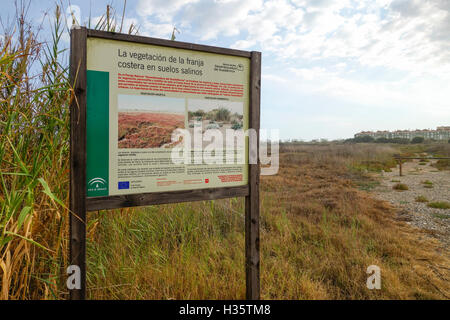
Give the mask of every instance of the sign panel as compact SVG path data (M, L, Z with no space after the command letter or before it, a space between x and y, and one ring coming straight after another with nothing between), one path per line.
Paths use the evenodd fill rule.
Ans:
M227 133L239 135L249 129L250 58L154 45L98 38L88 36L87 45L86 181L87 197L99 197L134 194L243 186L248 185L249 176L248 163L248 145L244 144L232 150L232 160L227 159L231 154L224 148L214 163L204 161L207 146L216 138L204 139L205 132L210 131L220 135L226 140ZM173 162L173 154L179 154L179 159L188 157L189 162Z
M71 31L70 79L75 97L70 104L70 241L69 264L79 269L80 287L69 289L71 300L86 299L86 212L160 204L221 199L233 197L245 197L246 298L255 300L260 298L259 261L259 180L260 168L258 156L260 117L261 53L245 51L86 29L82 27ZM233 146L235 137L241 135L237 148L229 148L230 140L226 133L231 133ZM242 136L248 128L252 147ZM172 160L177 152L183 154L181 162ZM223 151L224 133L227 146ZM210 141L221 142L211 147Z

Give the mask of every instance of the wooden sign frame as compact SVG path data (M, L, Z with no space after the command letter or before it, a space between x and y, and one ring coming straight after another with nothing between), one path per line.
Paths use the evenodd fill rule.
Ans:
M86 197L86 136L87 80L87 38L97 38L160 46L250 58L249 127L257 132L257 146L259 146L260 112L261 58L261 52L252 52L153 38L100 31L83 28L71 30L70 73L70 79L74 92L74 98L70 105L70 198L69 202L70 216L70 240L69 265L79 267L81 279L81 288L70 290L70 299L75 300L82 300L86 298L86 212L131 207L194 201L199 201L238 197L245 197L245 214L246 298L250 300L258 300L260 296L260 286L259 193L259 182L260 170L258 149L249 148L253 158L258 159L256 164L249 164L249 170L248 185L237 187L137 194L91 198Z

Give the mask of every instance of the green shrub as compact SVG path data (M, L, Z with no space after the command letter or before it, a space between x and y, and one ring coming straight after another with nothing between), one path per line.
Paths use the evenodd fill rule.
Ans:
M400 191L404 191L409 190L408 186L406 184L400 183L398 183L394 185L393 188L395 190Z
M438 209L450 209L450 202L445 201L442 201L438 202L433 202L428 204L428 207Z
M414 137L411 141L412 144L418 144L423 143L425 139L422 137Z
M434 165L433 163L433 167L437 168L439 170L450 170L450 159L439 159Z
M358 137L355 137L353 140L353 142L358 143L370 143L375 141L375 139L373 137L369 136L362 136Z
M419 196L417 197L416 198L416 202L425 203L430 201L424 196Z
M445 214L434 213L433 216L436 218L444 220L446 219L450 219L450 216Z

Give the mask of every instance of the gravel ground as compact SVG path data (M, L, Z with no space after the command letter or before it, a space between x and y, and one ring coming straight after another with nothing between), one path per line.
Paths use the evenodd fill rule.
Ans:
M399 177L399 168L395 169L391 172L383 173L377 177L381 184L374 190L374 194L379 198L389 202L399 209L399 218L416 227L427 230L434 237L440 240L446 249L450 249L450 209L439 209L429 208L427 203L416 202L416 198L420 196L426 197L430 202L445 201L450 202L450 171L439 171L429 165L433 163L432 159L426 166L419 165L419 159L403 164L403 176ZM393 186L398 183L406 184L410 190L404 191L397 191L393 190ZM432 188L426 188L423 182L428 180L432 182Z

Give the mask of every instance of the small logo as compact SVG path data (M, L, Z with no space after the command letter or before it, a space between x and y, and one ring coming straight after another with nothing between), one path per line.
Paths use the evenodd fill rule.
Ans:
M238 66L238 70L240 71L244 71L244 65L243 64L239 64Z
M205 179L205 183L208 184L209 183L209 179Z
M105 179L97 177L92 179L88 182L88 191L102 191L107 190L106 185L107 187L107 183Z
M118 185L118 189L121 190L125 190L130 189L130 182L126 181L128 182L119 182Z

